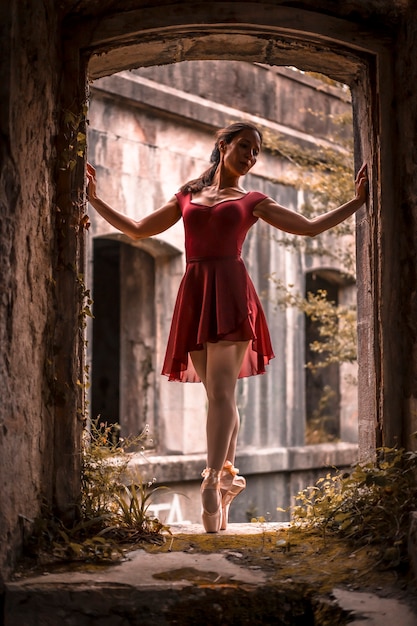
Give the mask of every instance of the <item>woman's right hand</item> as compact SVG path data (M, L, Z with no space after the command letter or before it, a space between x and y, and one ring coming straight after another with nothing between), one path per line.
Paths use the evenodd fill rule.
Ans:
M96 192L97 185L96 176L96 170L91 164L87 162L87 168L86 172L87 178L87 195L88 201L97 197Z

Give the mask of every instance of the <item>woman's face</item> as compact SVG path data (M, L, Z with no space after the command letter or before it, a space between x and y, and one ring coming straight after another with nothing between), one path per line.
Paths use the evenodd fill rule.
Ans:
M254 165L261 148L261 142L260 137L257 131L248 128L241 131L235 136L230 143L221 142L220 146L223 156L223 166L229 170L235 175L240 176L246 175Z

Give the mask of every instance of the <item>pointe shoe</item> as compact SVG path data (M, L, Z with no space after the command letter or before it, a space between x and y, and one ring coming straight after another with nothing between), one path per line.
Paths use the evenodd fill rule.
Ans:
M238 475L239 470L233 466L233 464L229 461L226 462L221 473L220 484L222 499L222 505L221 503L222 512L220 530L226 530L228 521L228 517L230 505L233 500L246 486L246 481L244 477Z
M207 468L201 473L204 479L201 486L202 508L202 520L206 533L217 533L219 530L221 525L222 507L222 499L220 491L220 471L211 468ZM207 492L212 492L213 500L215 503L215 509L213 512L209 511L205 508L207 505L207 498L204 499L204 494L209 495ZM202 502L205 499L206 503Z

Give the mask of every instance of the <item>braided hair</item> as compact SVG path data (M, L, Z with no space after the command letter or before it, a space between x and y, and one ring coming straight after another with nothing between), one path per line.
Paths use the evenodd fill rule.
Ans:
M256 126L248 122L236 122L216 132L216 142L210 157L210 162L212 165L207 169L197 178L189 181L182 186L180 190L185 194L200 192L205 187L210 186L212 183L217 169L221 159L220 147L220 142L225 142L226 144L230 144L234 137L244 130L247 129L253 130L257 132L262 143L262 134Z

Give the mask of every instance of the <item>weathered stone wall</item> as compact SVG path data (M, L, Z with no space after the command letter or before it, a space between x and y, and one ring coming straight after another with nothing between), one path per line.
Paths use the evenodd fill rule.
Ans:
M58 25L53 2L36 3L28 9L25 2L11 1L0 5L0 73L2 77L0 89L0 238L0 468L1 486L0 511L0 580L8 575L15 562L16 551L32 519L38 515L42 497L50 498L52 490L51 474L53 465L53 411L49 383L52 377L53 341L55 308L53 294L54 266L54 181L56 157L55 138L57 131L57 93L61 70L58 40Z
M154 67L143 67L134 71L140 76L214 102L269 120L278 122L290 137L292 129L326 140L337 141L338 137L343 136L343 128L336 118L347 114L346 103L351 101L348 90L344 95L341 89L322 83L318 86L316 78L295 71L290 68L232 61L208 61L204 63L196 63L191 61ZM348 126L344 137L350 137L351 130ZM185 114L182 107L177 114ZM206 121L211 125L211 120Z

